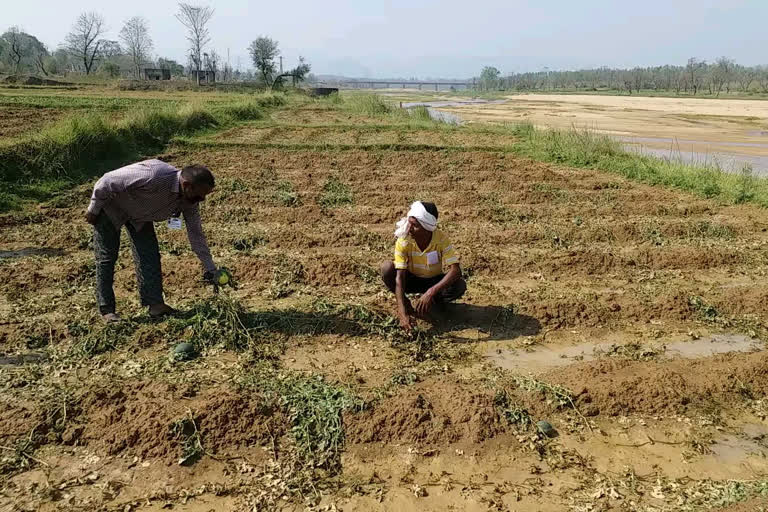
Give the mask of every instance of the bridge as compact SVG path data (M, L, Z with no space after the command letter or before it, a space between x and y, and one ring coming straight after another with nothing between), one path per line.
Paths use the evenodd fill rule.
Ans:
M450 89L457 89L461 88L466 89L474 88L475 80L469 81L452 82L442 81L409 81L387 80L371 80L369 81L349 81L339 82L339 86L343 88L354 89L377 89L399 87L403 89L410 88L417 88L421 91L423 87L433 88L436 91Z

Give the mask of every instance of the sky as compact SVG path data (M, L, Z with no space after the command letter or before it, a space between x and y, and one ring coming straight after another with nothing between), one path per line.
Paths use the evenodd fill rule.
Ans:
M535 1L503 0L422 0L299 0L277 1L221 0L190 0L192 4L212 6L216 12L210 24L211 47L241 70L252 68L247 48L251 41L263 34L279 41L286 68L293 67L301 54L312 64L312 73L374 78L471 78L487 65L498 67L504 74L514 72L587 68L600 66L627 67L685 63L690 56L711 61L724 55L746 65L768 64L768 0L557 0ZM27 0L3 3L0 31L15 24L55 49L61 43L80 11L97 11L105 17L109 31L105 37L116 40L123 22L134 15L144 16L149 22L156 55L186 63L187 45L184 29L174 16L178 9L177 2L165 0L134 0L117 2L100 0Z

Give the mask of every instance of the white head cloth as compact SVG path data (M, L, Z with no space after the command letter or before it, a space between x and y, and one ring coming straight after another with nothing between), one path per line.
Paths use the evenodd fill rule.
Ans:
M416 218L420 225L425 229L431 232L436 230L437 224L437 219L432 214L428 212L420 201L416 201L411 205L406 217L402 218L396 225L395 236L398 238L404 238L408 235L409 227L408 218L412 217Z

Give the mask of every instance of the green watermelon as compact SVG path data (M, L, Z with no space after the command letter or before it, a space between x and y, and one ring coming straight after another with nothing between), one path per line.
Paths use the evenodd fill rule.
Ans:
M183 342L176 345L173 350L173 356L174 360L179 361L188 361L193 359L197 356L197 352L194 346L190 343L186 342Z

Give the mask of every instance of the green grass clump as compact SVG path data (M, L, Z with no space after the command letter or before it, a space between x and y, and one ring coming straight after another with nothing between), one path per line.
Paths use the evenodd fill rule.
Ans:
M274 107L278 107L287 104L287 98L284 93L274 92L266 92L260 94L254 95L253 101L260 107L265 108Z
M83 176L85 170L97 167L100 162L114 161L134 154L143 149L160 148L174 136L189 134L199 130L216 126L220 123L211 112L200 107L186 106L181 108L167 108L158 110L142 109L130 114L118 122L113 122L98 114L86 114L70 117L53 124L38 134L20 142L0 149L0 181L16 182L21 181L36 181L53 178L77 179Z
M343 104L347 110L360 114L376 117L393 113L396 109L395 105L383 99L379 96L374 94L359 94L346 97Z
M193 464L201 458L205 453L202 443L202 438L194 418L189 411L187 416L177 420L172 423L169 428L169 433L171 437L181 444L181 457L178 461L179 465L189 465Z
M74 110L73 114L50 125L38 132L0 146L0 211L18 208L27 200L41 201L49 199L57 193L89 177L123 165L129 161L160 150L175 137L187 136L234 122L262 119L263 109L284 104L286 99L284 94L272 93L255 95L250 100L209 102L205 104L193 104L168 101L150 101L114 104L124 114L117 121L108 110ZM74 104L79 106L83 103L73 98ZM39 99L43 103L51 98Z
M291 433L297 452L307 465L326 470L335 474L341 470L341 453L344 447L345 435L343 420L343 413L349 411L361 411L365 406L364 401L345 389L325 382L322 377L310 376L279 371L268 367L258 367L243 375L239 381L240 385L249 390L256 390L275 397L288 413L292 424Z
M428 107L421 105L408 109L409 114L412 119L418 121L429 122L434 121L429 111Z
M533 420L527 410L518 404L513 403L508 393L504 390L499 390L494 397L494 404L500 416L504 418L509 425L523 429L527 429L533 425Z
M282 180L278 182L274 195L274 199L281 205L289 207L301 206L301 200L299 195L290 181Z
M264 118L264 114L260 105L256 102L241 102L230 105L228 105L222 108L222 113L234 120L241 121L258 120Z
M333 176L326 181L323 187L320 195L318 199L318 204L325 208L333 208L352 204L354 200L352 191L349 186L343 183Z
M76 340L71 349L70 353L75 356L90 358L113 350L122 345L127 344L137 330L138 326L134 323L124 319L123 321L115 323L110 323L93 330L86 324L74 323L69 325L68 330Z
M260 246L267 244L269 240L266 234L260 233L244 237L240 237L234 240L232 245L235 250L242 252L249 252Z
M168 319L168 323L171 334L185 337L176 341L186 341L193 344L198 351L220 345L229 350L241 351L250 347L254 339L247 325L247 312L240 302L222 294L193 305L192 309L185 317Z
M706 198L712 198L734 204L752 202L768 207L768 180L753 177L750 167L746 167L739 173L729 173L714 165L693 165L680 161L657 158L625 150L620 142L606 135L598 134L586 129L558 130L538 130L530 123L522 123L513 127L513 133L520 139L512 147L513 151L536 160L560 163L566 165L589 168L616 173L633 180L653 185L661 185L691 192Z
M699 315L703 320L711 322L717 321L720 316L720 313L715 306L708 303L700 296L691 296L688 301L689 307Z

